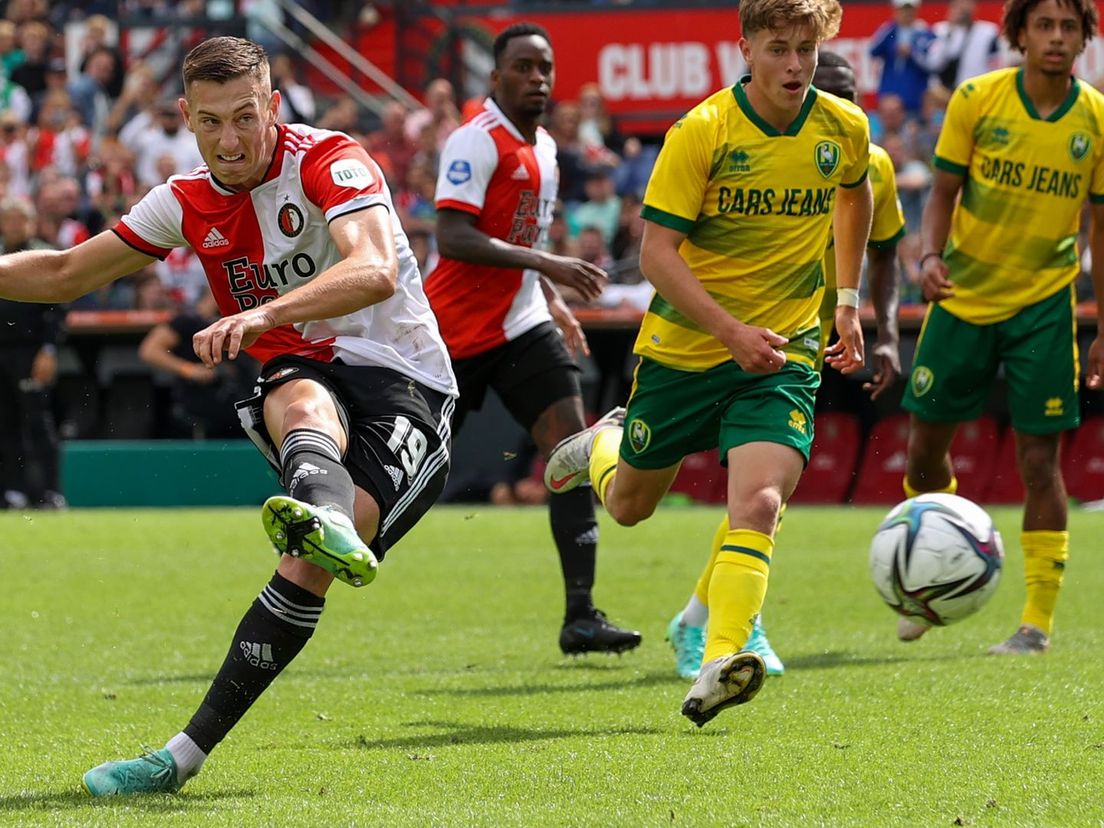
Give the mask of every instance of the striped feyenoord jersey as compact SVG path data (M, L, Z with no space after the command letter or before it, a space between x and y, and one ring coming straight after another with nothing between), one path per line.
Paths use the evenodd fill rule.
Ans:
M175 247L189 245L198 255L223 316L254 308L311 281L342 258L327 225L337 217L382 204L390 213L399 259L399 276L393 297L341 317L283 326L264 333L247 351L263 363L279 355L293 354L327 362L339 358L347 364L392 368L440 392L455 395L457 391L449 359L425 295L418 267L398 218L381 171L360 145L344 134L304 126L280 124L274 160L260 185L247 192L237 193L224 189L205 167L174 177L150 191L113 229L123 241L143 253L164 260Z
M443 152L436 192L437 208L460 210L476 216L475 227L490 236L528 249L543 246L551 222L558 184L555 142L543 128L538 128L536 144L531 146L491 99L486 100L483 111L450 135ZM442 257L428 281L427 291L453 359L474 356L518 337L550 317L537 271L492 267Z

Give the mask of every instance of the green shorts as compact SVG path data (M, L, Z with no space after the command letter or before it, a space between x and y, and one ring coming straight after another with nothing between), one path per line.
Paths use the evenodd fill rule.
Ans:
M729 449L748 443L762 441L792 446L808 461L813 439L813 408L820 377L810 366L790 360L777 374L753 374L744 371L732 360L703 372L681 371L642 357L637 369L627 409L620 456L636 469L659 469L673 466L690 454L718 447L724 463Z
M1008 320L990 325L977 325L961 320L935 304L929 308L915 352L911 379L902 401L903 408L930 422L961 422L975 419L982 414L999 366L1004 365L1012 427L1027 434L1049 434L1076 428L1080 422L1078 389L1079 367L1074 303L1072 287L1024 309Z

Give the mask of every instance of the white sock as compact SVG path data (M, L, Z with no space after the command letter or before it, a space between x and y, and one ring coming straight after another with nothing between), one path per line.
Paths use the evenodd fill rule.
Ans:
M704 604L697 598L696 594L692 594L688 602L681 615L681 620L683 624L695 627L702 627L706 626L709 616L709 611L708 606Z
M198 773L207 756L185 732L180 732L169 740L165 747L172 755L178 769L178 781L183 781Z

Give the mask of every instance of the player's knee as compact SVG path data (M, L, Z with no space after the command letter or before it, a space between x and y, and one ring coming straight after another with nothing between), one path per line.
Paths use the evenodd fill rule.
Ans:
M746 495L742 495L738 498L737 521L734 526L738 524L753 527L770 527L770 531L764 533L772 534L777 524L782 504L782 497L777 488L766 486Z
M651 500L640 497L614 497L607 500L606 509L612 518L621 526L633 526L651 517L654 513L657 504Z

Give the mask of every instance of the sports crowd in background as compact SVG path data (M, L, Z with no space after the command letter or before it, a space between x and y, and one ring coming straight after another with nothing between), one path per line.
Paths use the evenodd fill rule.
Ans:
M202 163L179 111L176 74L166 82L141 60L127 61L119 47L117 25L103 13L117 4L8 0L0 24L0 252L44 245L66 249L111 226L151 188ZM931 27L917 16L920 0L890 0L885 24L872 36L868 49L881 68L878 89L866 99L873 140L887 149L895 168L908 232L899 249L902 304L919 301L919 220L932 180L930 161L951 91L966 78L1012 62L1013 54L1000 42L996 22L976 19L973 0L951 0L947 18ZM611 284L597 305L643 309L650 297L637 263L643 227L639 208L661 137L624 135L607 110L598 83L583 86L574 100L558 99L546 125L559 146L560 200L548 241L553 251L586 259L608 270ZM434 194L440 153L448 136L481 102L459 100L450 81L436 78L423 91L424 107L412 110L394 101L377 117L361 109L350 96L321 99L302 79L303 68L270 37L273 85L283 96L282 120L343 131L360 141L384 171L423 273L431 280L436 259ZM71 305L71 309L160 309L189 317L189 325L202 323L207 289L202 269L192 251L177 249L166 259ZM53 319L27 326L0 323L0 348L23 344L55 352L64 328ZM1078 287L1079 299L1092 299L1087 260ZM325 4L313 3L314 10L337 27L344 21ZM203 4L173 5L176 15L196 14ZM9 340L33 329L42 342L16 343ZM157 10L157 2L134 2L128 13ZM0 301L0 322L22 311ZM210 378L192 370L192 383L206 384ZM69 27L77 27L80 37L65 37ZM186 345L186 325L176 332ZM65 308L49 310L59 319Z

